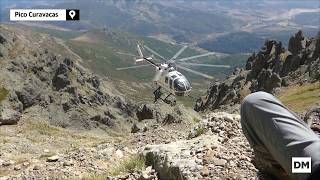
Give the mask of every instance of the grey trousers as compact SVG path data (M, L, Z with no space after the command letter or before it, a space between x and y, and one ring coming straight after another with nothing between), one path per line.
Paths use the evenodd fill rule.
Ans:
M289 175L290 179L304 180L308 178L311 174L291 173L292 157L311 157L312 165L312 174L320 165L320 138L294 113L287 108L277 99L273 95L263 92L257 92L247 96L244 100L241 106L241 121L242 129L251 146L255 150L255 155L259 156L267 161L280 165L283 170Z

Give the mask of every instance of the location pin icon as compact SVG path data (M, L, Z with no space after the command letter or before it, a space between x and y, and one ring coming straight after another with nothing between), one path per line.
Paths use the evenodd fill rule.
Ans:
M69 12L69 16L73 19L76 14L77 13L73 10L72 10L70 11Z

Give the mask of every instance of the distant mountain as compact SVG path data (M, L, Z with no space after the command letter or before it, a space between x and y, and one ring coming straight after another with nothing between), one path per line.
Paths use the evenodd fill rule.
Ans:
M213 40L209 40L199 44L199 47L212 51L222 52L227 53L235 53L248 52L252 52L259 49L259 48L264 41L264 39L256 34L251 33L247 32L234 32L236 33L232 33L221 36Z
M287 37L279 40L287 39L294 32L301 29L305 32L310 32L309 36L314 36L319 27L319 1L313 1L311 0L302 2L294 1L241 1L237 2L231 1L186 1L182 0L176 1L122 0L94 1L83 0L61 1L52 2L47 0L39 1L22 1L3 1L2 3L4 8L1 12L1 21L5 22L9 20L8 13L10 6L15 7L20 7L49 8L76 8L81 10L81 21L77 22L54 22L49 24L75 30L88 30L107 27L108 28L115 28L143 36L164 37L171 41L191 43L198 42L210 50L222 49L226 52L247 52L259 48L258 44L268 38L273 38L284 35ZM242 47L238 44L243 40L247 40L248 44ZM235 47L225 47L230 45L225 40L235 43Z

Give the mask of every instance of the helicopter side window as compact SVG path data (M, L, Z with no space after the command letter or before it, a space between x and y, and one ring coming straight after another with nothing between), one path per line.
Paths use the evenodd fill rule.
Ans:
M165 83L168 83L168 77L165 77Z

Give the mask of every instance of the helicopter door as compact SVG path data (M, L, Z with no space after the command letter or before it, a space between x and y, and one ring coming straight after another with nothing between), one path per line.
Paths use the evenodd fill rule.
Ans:
M169 82L170 88L171 90L172 88L173 80L170 78Z

